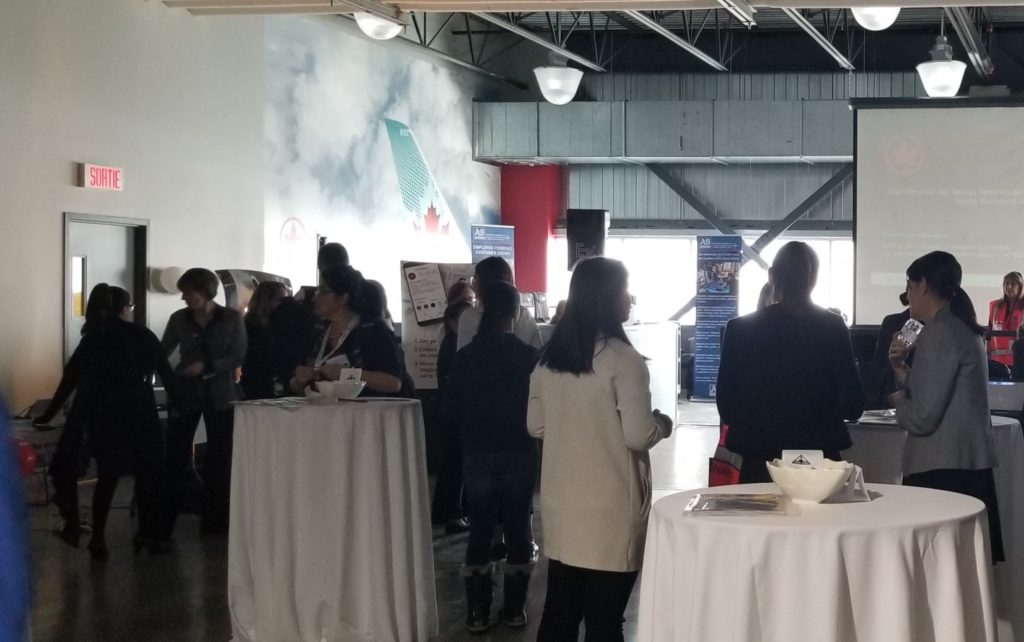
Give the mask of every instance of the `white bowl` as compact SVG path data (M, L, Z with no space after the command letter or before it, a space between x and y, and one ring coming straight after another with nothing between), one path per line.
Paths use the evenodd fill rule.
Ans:
M344 381L318 381L316 385L319 395L328 400L335 401L342 399L350 400L356 398L362 391L365 386L365 381L356 381L346 380Z
M818 468L802 467L788 467L780 465L777 460L767 462L767 468L772 479L784 494L796 502L805 503L819 503L833 494L841 487L849 475L852 464L844 461L838 462L826 458L823 466Z
M361 380L357 381L348 380L346 381L335 382L335 391L339 399L344 399L349 400L357 398L365 387L366 382Z

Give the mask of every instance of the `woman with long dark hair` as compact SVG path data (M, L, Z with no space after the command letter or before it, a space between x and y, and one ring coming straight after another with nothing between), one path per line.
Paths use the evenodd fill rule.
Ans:
M998 507L992 468L997 464L987 393L987 363L983 339L984 329L978 324L972 301L961 287L962 268L951 253L935 251L918 258L907 268L907 288L911 317L925 323L915 344L909 347L895 336L890 346L889 355L900 390L889 396L899 422L908 433L903 466L903 484L962 493L984 501L987 510L993 562L1004 559ZM912 350L914 356L912 368L905 361Z
M290 382L290 389L299 395L318 380L338 380L345 368L358 368L362 370L361 379L367 383L364 392L371 396L400 396L407 385L402 355L393 333L385 324L379 299L365 294L367 286L360 272L350 267L333 266L323 269L314 302L316 314L328 323L315 348L315 352L305 365L297 367Z
M98 474L92 505L93 533L88 547L95 560L107 557L105 527L113 495L120 477L132 473L136 478L135 494L139 509L139 528L134 540L136 552L147 546L153 552L163 551L158 492L163 453L162 435L151 380L154 373L159 373L166 386L174 386L174 375L156 336L146 328L131 321L130 293L120 288L99 283L91 292L87 306L86 333L68 364L60 388L77 390L71 415L84 426L90 452L97 462ZM77 545L77 515L67 518L62 538L70 544ZM73 501L77 514L77 489L65 489L66 501ZM55 403L64 394L62 389L55 396Z
M545 556L549 557L547 595L537 640L544 641L576 640L581 619L585 624L588 640L622 641L623 613L640 569L651 498L650 448L671 433L672 419L651 408L650 377L644 358L630 344L622 325L629 317L631 301L627 288L628 275L622 262L600 257L583 260L574 269L564 317L556 327L531 378L528 417L528 432L544 441L541 493Z
M484 310L477 333L470 344L455 354L444 394L445 417L460 434L466 499L470 528L463 569L467 599L466 629L477 634L489 629L492 592L490 545L495 526L502 523L508 558L503 566L504 605L499 613L499 620L509 627L520 628L526 625L524 606L533 565L533 541L530 515L537 471L538 446L525 429L531 371L536 363L537 350L525 344L512 333L520 302L518 291L510 283L500 282L491 285L482 295Z

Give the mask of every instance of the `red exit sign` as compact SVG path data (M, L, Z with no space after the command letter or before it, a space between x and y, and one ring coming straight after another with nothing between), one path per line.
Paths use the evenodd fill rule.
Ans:
M80 164L80 175L79 185L86 188L119 191L123 191L123 169L114 167L110 167L88 164Z

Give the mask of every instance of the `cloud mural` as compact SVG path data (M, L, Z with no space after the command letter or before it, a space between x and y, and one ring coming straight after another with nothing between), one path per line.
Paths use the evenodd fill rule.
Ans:
M347 246L354 265L368 277L382 282L395 306L399 300L399 261L404 260L469 262L469 225L498 222L499 169L472 161L472 97L477 87L472 77L405 56L389 47L336 30L323 21L281 17L266 19L265 174L266 270L290 277L295 285L315 283L315 247L317 233Z

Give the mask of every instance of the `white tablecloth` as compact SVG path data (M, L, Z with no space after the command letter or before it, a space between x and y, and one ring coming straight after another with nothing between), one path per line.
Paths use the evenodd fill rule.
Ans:
M867 503L803 505L798 516L685 516L683 510L695 492L778 492L773 484L751 484L680 493L656 502L650 519L641 584L638 639L642 642L994 642L996 631L988 549L984 534L982 502L969 497L927 489L870 484L869 489L881 496Z
M1019 422L1011 418L992 416L993 432L999 463L994 472L1006 561L997 565L995 571L998 614L1011 625L1014 638L1018 642L1024 641L1024 439ZM843 453L844 458L861 466L867 482L896 483L902 479L902 457L907 436L900 426L853 423L849 425L853 447ZM1012 642L1003 638L1002 642Z
M353 640L424 641L438 631L422 414L418 400L378 400L326 406L311 405L292 410L243 404L236 407L229 540L228 596L235 642L348 642Z

